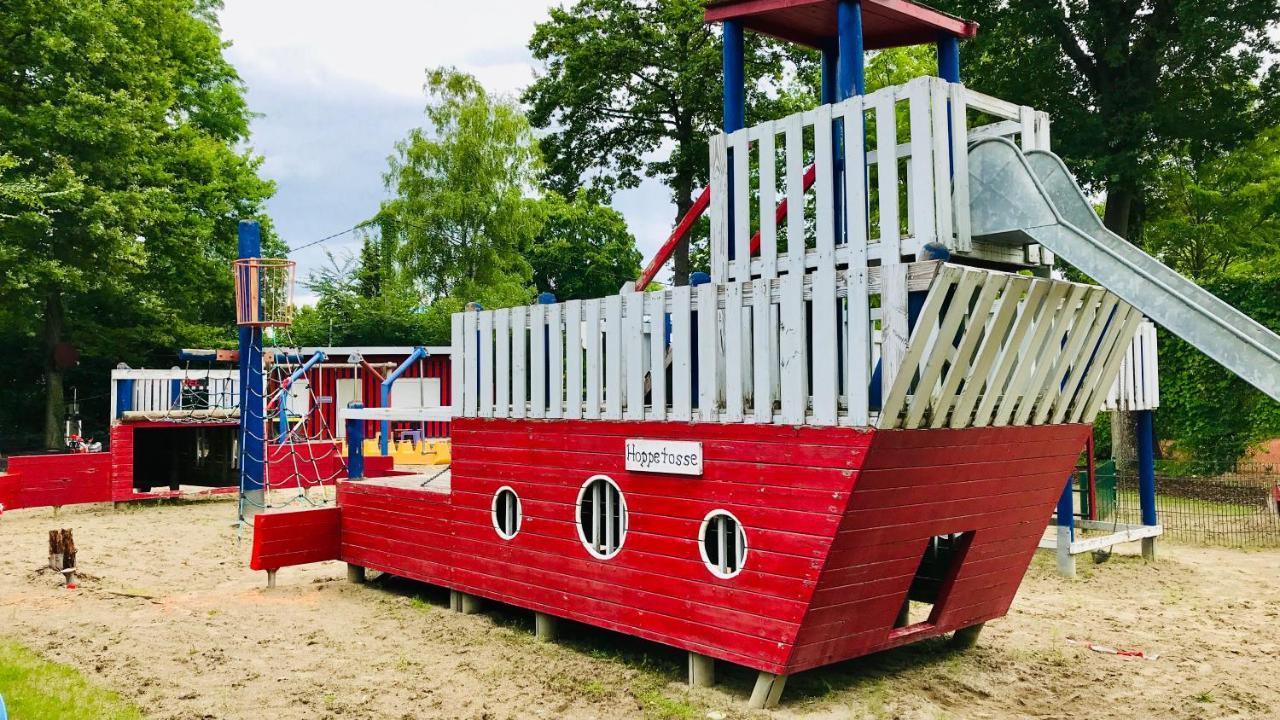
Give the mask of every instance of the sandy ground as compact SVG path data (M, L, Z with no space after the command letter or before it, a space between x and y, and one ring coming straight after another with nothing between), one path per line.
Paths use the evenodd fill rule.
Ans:
M714 718L1276 718L1280 710L1280 551L1247 552L1163 544L1156 565L1118 553L1102 566L1081 562L1081 578L1070 582L1053 575L1051 556L1038 557L1008 618L989 624L977 649L957 653L942 642L929 642L795 676L789 682L781 710L753 714L744 709L753 673L722 664L717 688L689 691L684 685L683 655L670 649L571 624L562 642L545 645L532 640L530 613L492 605L481 615L465 616L447 610L447 592L385 577L363 587L346 584L344 566L334 562L281 571L277 590L265 590L265 575L247 570L249 543L231 524L234 503L204 500L197 503L68 509L55 518L48 509L8 512L0 520L0 630L51 659L72 664L98 683L116 689L155 718L624 718L641 717ZM48 529L74 527L82 569L93 575L74 591L62 590L53 574L34 572L46 559ZM1073 639L1160 654L1155 661L1092 652Z

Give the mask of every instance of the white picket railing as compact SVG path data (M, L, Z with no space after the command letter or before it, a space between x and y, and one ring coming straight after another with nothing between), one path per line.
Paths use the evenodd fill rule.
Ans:
M882 295L882 273L877 266L864 272L844 270L829 289L814 274L798 274L554 304L455 314L451 320L455 353L452 377L455 414L467 417L699 421L897 427L1033 424L1090 419L1114 375L1117 338L1132 332L1138 314L1098 287L918 261L904 266L906 291L928 293L897 372L890 372L879 348L884 334L870 301ZM882 371L880 391L870 385L877 365Z
M1121 363L1119 372L1101 408L1105 411L1125 411L1154 410L1160 406L1158 357L1156 327L1150 320L1143 319Z
M128 411L137 412L160 412L192 409L184 406L184 402L190 395L191 388L185 394L182 389L186 385L195 384L199 386L199 393L205 401L199 404L212 408L230 409L239 407L239 382L238 371L234 369L186 369L174 367L169 369L145 369L119 368L111 370L111 403L112 421L119 418L119 396L122 391L129 393Z

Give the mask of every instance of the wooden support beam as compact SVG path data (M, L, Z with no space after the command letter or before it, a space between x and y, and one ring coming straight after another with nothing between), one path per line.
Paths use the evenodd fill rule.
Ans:
M535 615L535 636L538 641L551 642L555 640L557 632L557 617L538 612Z
M777 707L787 678L787 675L778 675L761 671L758 675L748 706L752 709L764 709Z
M1151 561L1156 560L1156 537L1147 537L1142 538L1141 553L1144 560Z
M688 652L688 684L692 687L712 687L715 683L715 662L714 658L693 652Z
M273 569L267 569L267 578L268 582L267 585L268 589L276 587L276 578L277 570Z
M362 584L366 582L366 571L364 567L348 563L347 566L347 576L348 582L355 584Z
M956 648L967 649L974 647L977 643L985 623L979 623L974 625L956 630L951 640L951 644Z

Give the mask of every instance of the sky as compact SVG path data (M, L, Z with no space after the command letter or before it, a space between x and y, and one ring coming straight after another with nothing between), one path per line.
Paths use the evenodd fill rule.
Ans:
M476 4L451 0L381 0L360 3L332 0L226 0L220 18L224 39L232 44L226 52L247 85L249 108L261 115L252 122L251 149L264 158L262 173L276 182L277 191L266 207L279 234L293 248L347 229L373 215L387 194L381 179L395 142L422 124L425 98L422 92L425 68L449 64L474 75L492 92L516 95L532 81L537 65L526 48L533 29L560 0L489 0ZM664 186L654 180L615 196L613 206L624 214L645 258L650 257L673 226L674 207ZM327 263L326 250L341 257L358 249L356 235L351 233L291 255L299 263L298 280ZM305 301L310 295L301 286L297 294Z

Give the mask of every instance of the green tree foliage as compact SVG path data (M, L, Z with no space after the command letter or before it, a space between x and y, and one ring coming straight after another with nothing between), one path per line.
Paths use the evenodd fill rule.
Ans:
M1140 213L1162 158L1185 151L1197 163L1251 138L1258 128L1273 125L1280 71L1274 65L1264 73L1268 57L1276 53L1275 37L1267 32L1280 18L1280 5L1273 0L1224 0L1208 3L1173 0L1033 0L997 4L986 0L941 0L934 5L980 22L978 37L961 48L965 82L979 90L1050 112L1054 120L1054 146L1085 183L1108 193L1104 223L1115 232L1141 242Z
M608 191L636 186L643 177L661 178L670 188L676 209L673 225L692 207L695 193L708 183L708 136L720 128L722 119L721 44L717 30L703 22L703 0L583 0L571 6L552 8L549 20L537 26L528 47L546 69L525 92L533 125L549 130L542 143L549 167L548 184L569 198L585 183ZM814 56L804 53L790 54L757 35L747 34L746 74L751 118L772 116L761 108L777 105L780 98L774 90L789 78L788 68L798 68L801 75ZM674 252L675 282L684 284L690 268L688 241Z
M397 145L384 181L395 197L384 204L380 213L399 236L405 262L427 298L476 295L480 288L529 282L531 271L521 252L538 232L541 217L535 193L541 179L542 161L527 118L513 100L491 97L474 77L447 67L428 71L425 89L429 99L425 112L428 127L411 130L408 137Z
M635 280L640 271L641 256L621 214L591 198L588 192L579 193L572 202L551 191L543 201L544 222L528 253L536 289L554 292L558 300L598 298L617 293L625 282Z
M1228 273L1267 272L1280 260L1280 127L1273 127L1232 151L1199 163L1186 156L1168 160L1159 171L1150 197L1144 244L1178 271L1198 281L1205 281Z
M273 186L257 176L259 160L241 148L248 137L248 114L239 77L224 58L211 0L120 0L105 3L82 0L13 0L0 13L0 209L0 303L10 310L0 334L7 347L30 353L15 395L0 404L30 413L35 392L44 391L45 445L60 444L64 368L53 364L54 349L67 342L80 348L87 385L101 389L106 369L121 359L136 362L163 352L171 358L174 347L189 340L231 336L233 316L229 263L235 255L236 219L256 215ZM22 423L21 416L9 416L9 427Z

